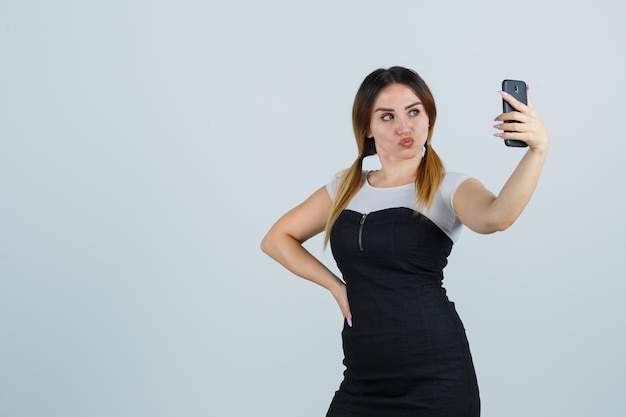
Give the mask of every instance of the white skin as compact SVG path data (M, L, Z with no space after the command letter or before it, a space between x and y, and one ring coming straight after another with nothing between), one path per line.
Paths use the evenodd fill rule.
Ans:
M429 119L419 97L409 88L401 84L393 84L382 90L377 97L374 103L368 136L373 136L382 168L370 175L368 179L371 185L377 187L388 187L410 183L414 181L416 171L422 157L422 150L428 137Z
M499 115L496 120L511 120L519 123L507 123L499 122L493 127L500 131L494 135L499 138L521 140L528 144L528 149L515 169L497 196L485 188L481 182L475 179L465 180L454 194L453 205L456 213L462 223L475 232L486 234L507 229L520 215L530 199L536 187L549 147L549 133L534 109L528 93L528 105L524 105L508 94L500 92L502 96L516 111ZM392 84L381 91L374 103L369 133L374 139L381 164L381 169L369 175L368 180L373 187L390 187L414 182L416 170L422 160L422 149L427 139L429 120L418 96L408 86ZM325 187L321 187L306 200L282 216L270 229L261 243L261 249L293 273L318 284L325 288L332 294L348 324L353 324L344 282L302 246L303 242L323 231L333 203Z

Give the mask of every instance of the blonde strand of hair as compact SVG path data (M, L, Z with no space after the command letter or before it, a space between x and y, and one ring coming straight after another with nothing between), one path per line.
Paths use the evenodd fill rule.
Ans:
M324 244L325 249L330 239L330 235L334 224L340 214L346 207L351 199L355 195L362 185L363 181L362 163L364 158L358 157L349 169L340 174L342 177L341 181L336 193L326 225L325 229Z
M418 204L423 208L429 211L432 206L436 193L443 180L445 173L444 166L440 158L429 144L423 158L418 168L415 185L417 189L417 196Z

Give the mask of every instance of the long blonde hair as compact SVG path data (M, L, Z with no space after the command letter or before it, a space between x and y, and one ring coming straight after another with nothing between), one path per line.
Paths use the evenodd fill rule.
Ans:
M358 156L350 168L342 172L340 181L325 229L324 246L328 243L333 226L338 217L361 187L364 181L362 169L364 157L376 154L374 139L366 137L369 131L374 103L379 93L386 87L392 84L401 84L411 88L420 99L430 122L424 155L417 169L415 184L418 205L426 209L430 209L436 193L445 175L443 163L431 146L431 141L436 119L436 108L434 99L428 87L421 77L413 70L399 66L395 66L388 69L378 69L369 74L362 83L356 95L353 106L352 115L353 128L358 150Z

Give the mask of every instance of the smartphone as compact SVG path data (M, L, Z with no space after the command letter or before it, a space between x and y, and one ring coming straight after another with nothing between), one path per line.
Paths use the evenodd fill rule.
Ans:
M507 80L502 81L502 90L516 98L519 101L527 105L527 93L526 84L524 81L514 80ZM508 139L504 141L506 146L515 147L527 147L528 145L524 142L520 140L512 140ZM506 113L513 111L516 111L510 104L503 99L503 112ZM516 122L514 121L504 121L507 122Z

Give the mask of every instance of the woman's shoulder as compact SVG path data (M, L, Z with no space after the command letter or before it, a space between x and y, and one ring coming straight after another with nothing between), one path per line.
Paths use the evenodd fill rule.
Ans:
M346 169L336 173L332 178L331 183L336 182L340 182L344 179L348 172L348 169ZM367 177L367 176L370 172L374 172L374 170L370 170L364 169L363 168L362 173L363 178Z
M451 204L453 196L460 185L465 181L473 177L469 174L453 171L446 171L444 178L438 190L440 195L442 195L445 201Z
M472 176L468 174L460 172L452 171L446 171L444 178L442 182L442 188L456 188L463 182L468 179L472 178Z
M452 181L456 181L466 179L471 177L469 174L461 172L453 171L446 171L445 173L444 180L449 182Z
M347 170L337 172L334 176L326 185L326 189L333 200L342 181L345 177L347 173ZM364 182L368 175L371 170L367 170L363 169L362 172L362 177Z

